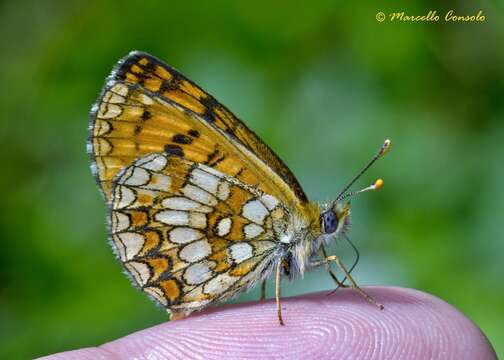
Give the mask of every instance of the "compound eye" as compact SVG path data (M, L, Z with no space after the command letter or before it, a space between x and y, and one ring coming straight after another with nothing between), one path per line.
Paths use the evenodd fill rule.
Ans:
M322 217L322 221L323 229L324 233L329 234L334 233L336 230L338 226L338 220L336 215L334 211L330 210L328 211L323 213L321 217Z

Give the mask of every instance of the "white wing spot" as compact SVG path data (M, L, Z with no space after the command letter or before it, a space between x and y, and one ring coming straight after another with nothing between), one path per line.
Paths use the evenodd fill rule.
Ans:
M172 198L167 198L162 201L162 205L163 207L175 210L191 210L195 211L208 213L212 212L212 208L201 204L185 197L170 197Z
M129 273L133 276L137 283L141 286L145 285L145 283L149 280L150 276L150 272L148 267L146 264L138 262L131 261L124 264Z
M199 231L195 229L186 227L180 227L174 229L169 232L170 241L174 243L182 244L187 243L200 238L204 235Z
M219 236L223 236L227 235L230 231L231 230L232 222L231 218L227 217L220 220L217 226L217 233Z
M189 244L180 250L179 255L180 259L189 262L196 262L203 259L211 254L211 247L207 240L208 239L202 239Z
M119 194L119 198L115 197L114 208L117 209L125 208L126 207L134 202L136 197L133 191L127 187L123 186L118 186L120 187L115 189L115 194Z
M122 110L120 106L115 104L102 103L99 110L98 115L99 118L107 119L114 118L121 114Z
M224 201L227 200L230 194L229 183L225 182L226 181L221 181L219 184L217 192L217 196L219 199Z
M169 225L188 225L189 223L189 213L182 211L169 210L165 210L159 212L155 214L155 220L156 220Z
M211 206L215 206L217 203L217 199L207 192L197 187L190 184L186 184L182 190L182 193L189 198L204 204Z
M164 306L165 306L168 304L167 300L162 292L159 288L155 287L144 287L142 290L152 297Z
M144 169L137 167L131 167L121 176L120 183L126 185L133 186L137 186L144 185L148 183L150 179L149 173Z
M219 178L200 169L197 168L192 171L191 176L191 182L212 194L217 194L217 189L219 182Z
M251 245L247 243L243 242L241 243L233 244L230 248L230 250L231 256L236 263L240 263L252 257L253 253L253 249Z
M111 127L110 128L110 124L108 121L100 120L102 119L97 119L94 130L94 136L101 136L109 132ZM88 152L92 152L92 149L87 148ZM89 146L92 144L88 143L88 147Z
M125 98L122 96L115 93L109 91L109 93L108 91L105 97L104 95L104 101L105 101L110 104L110 103L115 104L121 104L125 102Z
M142 159L141 162L137 162L137 166L140 166L146 169L153 171L160 171L164 169L167 163L167 159L163 156L158 154L151 154Z
M111 88L111 92L112 91L122 96L126 96L128 93L128 89L125 85L121 84L116 84Z
M266 194L261 197L261 200L266 207L270 210L272 210L278 205L279 201L274 197L270 195Z
M223 273L219 275L208 281L204 287L204 292L210 295L215 295L220 294L224 292L240 278L231 276L226 273Z
M209 268L208 264L199 262L200 263L195 263L189 266L186 270L184 274L185 279L188 284L195 285L200 284L206 281L211 277L213 273L211 269Z
M112 231L114 232L118 232L122 231L126 229L130 226L130 221L128 216L120 212L113 212L112 221Z
M264 230L262 227L254 223L253 223L246 225L244 228L245 236L247 239L251 239L254 238L262 233Z
M108 154L112 151L112 147L110 142L107 140L103 138L94 138L93 141L93 148L98 152L104 154ZM105 169L104 168L100 168L100 173L105 173ZM103 163L106 165L108 163L104 161Z
M265 206L258 200L250 201L244 205L242 210L243 216L252 221L258 224L263 224L263 220L269 213Z
M121 241L125 248L125 253L120 255L122 261L131 260L142 248L144 244L145 240L144 236L140 234L133 232L124 232L126 233L121 233L117 235Z

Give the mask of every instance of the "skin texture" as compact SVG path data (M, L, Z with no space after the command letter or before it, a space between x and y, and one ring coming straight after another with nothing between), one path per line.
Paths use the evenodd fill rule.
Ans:
M454 307L431 295L410 289L390 287L368 287L367 291L386 307L381 311L371 305L350 289L340 289L336 294L318 293L283 299L282 304L285 326L278 325L274 300L236 305L223 306L190 316L184 320L164 323L97 347L66 352L44 357L45 360L92 359L228 359L399 359L497 359L496 355L489 342L477 326Z

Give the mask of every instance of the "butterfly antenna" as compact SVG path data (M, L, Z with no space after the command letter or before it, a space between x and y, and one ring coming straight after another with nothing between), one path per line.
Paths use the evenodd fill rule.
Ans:
M360 193L371 190L375 190L380 189L383 185L383 180L381 179L376 180L374 184L361 190L354 192L349 193L345 195L346 191L382 156L390 149L391 143L390 139L386 139L381 147L374 157L370 161L348 184L338 195L336 199L338 201L354 195Z
M367 187L360 190L351 192L346 194L336 199L340 201L358 194L369 191L382 189L381 188L385 185L383 179L377 179L373 184Z
M346 240L350 245L354 251L356 255L356 257L353 263L348 272L350 275L358 263L360 259L360 254L357 248L345 233L343 233L343 235ZM330 295L336 292L340 287L340 285L338 285L335 289L328 294L329 295ZM347 278L347 277L345 276L341 282L343 285Z
M354 251L356 255L356 257L353 264L352 265L349 270L350 275L352 271L353 271L360 259L360 254L357 248L345 233L344 236L346 240L350 245ZM343 281L347 279L345 277L345 279Z

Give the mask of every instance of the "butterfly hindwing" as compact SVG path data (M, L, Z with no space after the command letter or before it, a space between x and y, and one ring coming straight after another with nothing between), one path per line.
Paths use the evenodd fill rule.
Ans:
M286 232L291 215L278 199L208 166L166 153L157 153L144 156L120 172L113 183L110 215L111 239L117 255L136 285L173 313L187 314L216 301L224 300L253 285L268 274L268 270L277 257L276 251L280 235Z

